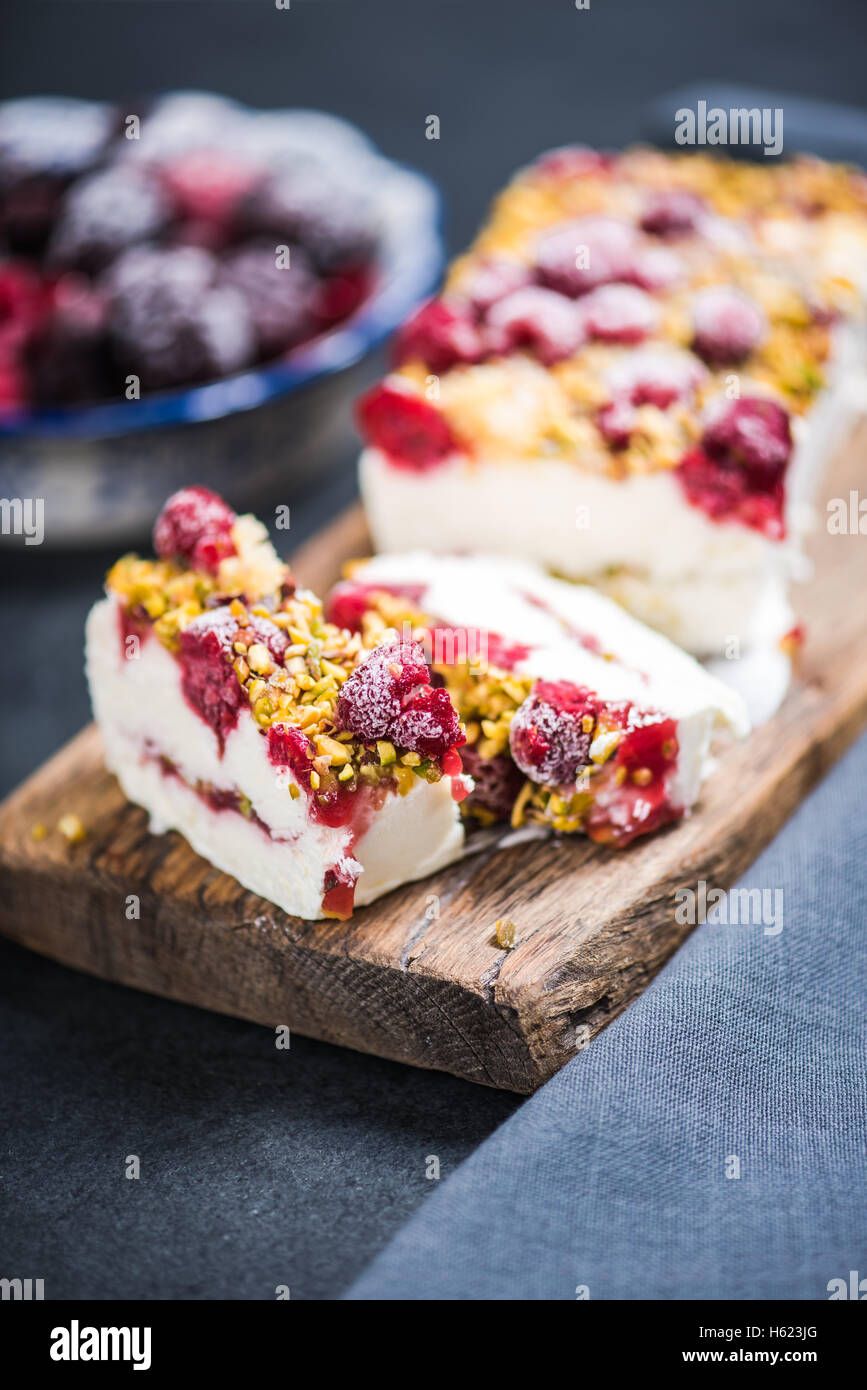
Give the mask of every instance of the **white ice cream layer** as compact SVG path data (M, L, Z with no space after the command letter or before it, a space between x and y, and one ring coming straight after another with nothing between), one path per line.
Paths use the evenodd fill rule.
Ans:
M448 777L433 785L419 778L405 798L391 793L353 846L350 827L325 827L312 818L306 791L293 800L288 786L295 781L288 769L276 769L268 759L266 738L243 706L236 728L228 734L222 758L215 733L188 705L181 690L181 667L152 634L141 644L138 659L123 659L117 600L110 596L95 605L87 619L86 666L95 717L102 733L107 766L117 777L126 796L149 812L154 833L177 829L200 855L246 887L294 916L320 918L326 870L355 861L361 870L355 896L356 905L366 904L404 882L430 874L461 855L464 835ZM233 810L215 811L185 783L197 782L243 795L270 832ZM165 775L157 759L168 758L180 776Z
M849 326L836 334L833 378L807 418L794 421L796 441L787 480L789 542L777 543L734 521L717 522L689 503L677 478L670 469L617 480L581 467L580 461L539 457L525 460L487 455L457 456L424 472L394 466L378 449L365 449L360 460L361 490L375 549L388 552L434 547L441 552L467 551L522 557L568 578L591 582L691 652L701 656L723 653L733 638L746 650L767 639L767 614L773 606L780 624L772 637L775 643L794 622L785 597L788 581L799 573L799 544L809 503L828 456L851 428L866 406L863 382L864 341L861 330Z

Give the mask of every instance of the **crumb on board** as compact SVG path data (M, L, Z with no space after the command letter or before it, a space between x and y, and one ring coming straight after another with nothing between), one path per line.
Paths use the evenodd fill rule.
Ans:
M31 836L34 840L38 841L45 840L47 833L47 828L43 822L37 822L31 828Z
M516 928L515 924L511 919L505 918L501 918L496 921L495 926L495 933L497 944L504 949L510 949L515 945Z
M86 832L85 826L78 815L73 813L67 813L62 816L57 823L57 828L70 844L78 843L85 838Z

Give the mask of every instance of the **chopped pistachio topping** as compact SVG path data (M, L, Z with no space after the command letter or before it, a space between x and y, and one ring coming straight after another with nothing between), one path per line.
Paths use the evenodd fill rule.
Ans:
M728 285L748 296L764 318L766 330L743 361L707 364L708 371L682 402L636 405L627 442L612 447L599 419L599 409L612 399L611 377L633 350L629 345L589 340L553 367L546 367L520 345L505 355L440 371L438 406L456 437L497 458L560 458L616 479L675 467L696 442L707 402L730 393L732 372L749 388L768 393L796 415L806 411L825 384L834 316L860 314L855 265L867 251L867 181L859 171L804 156L765 166L698 153L666 154L638 148L575 178L567 161L541 161L520 172L495 201L488 222L469 251L452 264L445 292L459 297L489 257L531 265L540 234L576 218L603 216L637 224L648 196L673 189L697 196L716 220L717 233L690 235L662 249L678 272L651 290L660 320L643 341L653 351L687 350L693 345L693 305L698 291ZM414 359L397 370L422 391L431 368ZM655 238L644 236L644 241L653 251Z
M238 518L233 534L239 553L221 564L217 576L191 569L182 560L144 559L130 553L118 560L107 575L107 589L117 596L132 621L149 625L157 639L174 655L180 653L181 635L193 620L217 608L227 608L237 627L226 658L247 697L255 723L264 731L277 722L302 729L311 743L310 788L325 799L338 783L345 790L388 783L404 795L411 789L416 774L436 782L442 774L439 764L414 753L400 752L387 740L366 744L337 725L337 704L341 686L379 638L350 633L324 620L321 600L293 584L288 567L277 560L263 528L251 518ZM284 633L288 644L278 658L262 633L262 622L272 623ZM292 797L299 795L297 786L289 784Z

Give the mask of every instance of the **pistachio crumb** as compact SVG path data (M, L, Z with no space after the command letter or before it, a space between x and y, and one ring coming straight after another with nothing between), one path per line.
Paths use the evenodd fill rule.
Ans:
M514 947L515 942L516 928L515 924L511 919L505 918L499 918L495 924L495 929L496 939L499 946L504 949L510 949Z
M79 816L74 813L67 813L60 818L57 824L57 828L70 844L78 843L86 837L86 831L84 825Z

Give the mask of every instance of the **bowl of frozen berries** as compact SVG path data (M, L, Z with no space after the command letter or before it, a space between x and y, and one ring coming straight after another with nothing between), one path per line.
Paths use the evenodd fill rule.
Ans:
M210 93L166 94L139 111L67 98L29 98L0 104L0 496L44 498L46 543L62 546L134 538L145 530L164 496L195 478L244 508L284 501L343 457L351 430L351 402L374 369L365 360L437 281L442 267L438 198L429 180L384 158L357 129L328 114L309 110L256 111Z

